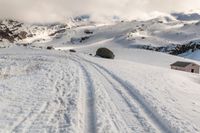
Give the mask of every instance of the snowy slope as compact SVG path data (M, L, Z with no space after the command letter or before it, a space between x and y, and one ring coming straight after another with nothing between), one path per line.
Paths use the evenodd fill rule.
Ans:
M0 96L0 132L74 132L92 132L107 132L135 132L139 133L144 132L180 133L184 132L197 133L200 131L199 123L200 115L200 101L199 97L200 91L200 86L199 75L175 71L168 68L166 64L170 64L176 57L160 53L145 51L136 51L146 56L140 57L140 60L147 60L143 62L136 62L128 60L117 59L113 61L89 56L82 54L72 54L68 52L59 51L36 50L19 47L13 47L13 48L1 50L0 59L1 65ZM152 60L156 60L158 56L160 63L148 65Z
M71 31L67 33L57 40L42 45L51 45L56 47L56 49L65 49L76 48L93 47L97 48L99 44L110 44L115 44L116 47L132 49L144 49L151 50L168 53L176 55L182 54L186 53L190 51L195 51L200 48L200 44L199 37L200 33L199 30L200 26L198 21L181 21L176 19L171 16L161 17L146 21L138 21L122 22L118 22L115 24L110 25L94 26L85 26L71 29ZM91 34L85 34L83 31L88 30L92 32ZM184 46L188 47L188 49L185 49Z
M200 41L196 42L199 40L200 32L200 27L199 20L195 16L198 16L198 13L194 13L194 17L190 14L175 13L164 16L162 16L149 20L141 21L143 20L125 21L112 21L109 23L98 23L90 20L90 16L86 15L80 16L67 20L65 24L48 24L44 25L34 24L25 24L15 21L9 20L5 20L0 23L7 27L12 32L13 36L19 35L22 31L23 32L27 33L26 37L22 39L14 39L14 44L23 45L27 45L30 47L35 47L40 48L49 46L58 47L74 47L85 46L110 39L113 39L114 42L124 46L124 47L135 48L153 50L157 51L164 52L176 55L183 54L191 50L195 51L194 47L200 48ZM183 51L176 51L183 45L189 46L195 41L198 45ZM9 43L5 39L1 40L1 33L0 35L0 47L4 47ZM177 15L181 17L185 15L190 17L190 19L186 21L178 18ZM0 31L1 32L1 26Z
M199 50L199 30L200 26L198 21L193 19L185 21L180 20L171 15L144 21L118 21L107 24L99 24L89 21L89 16L82 16L74 18L68 25L33 25L23 24L14 31L12 31L14 25L4 22L3 28L8 27L8 39L24 30L29 34L35 33L33 36L22 39L15 38L13 44L3 37L0 42L0 133L59 133L146 133L200 133L200 127L199 123L200 117L200 75L172 70L170 69L170 65L176 61L185 61L194 62L200 65ZM113 51L115 55L115 60L104 59L94 56L98 47L106 47ZM164 47L170 50L178 47L182 47L187 44L191 47L178 56L174 56L165 51L156 52L155 48ZM55 49L49 50L45 49L50 45ZM69 52L70 48L76 50L76 53ZM5 35L4 30L0 36Z

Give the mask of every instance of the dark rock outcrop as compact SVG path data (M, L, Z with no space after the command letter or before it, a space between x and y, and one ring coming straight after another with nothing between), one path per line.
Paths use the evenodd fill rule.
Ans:
M173 44L165 47L166 46L159 47L155 47L147 45L139 46L134 46L137 48L149 50L160 52L163 52L168 53L172 55L179 55L185 53L189 51L193 52L197 50L200 50L200 40L199 42L197 41L192 41L186 44L176 44L178 45Z
M93 34L93 31L87 29L83 31L85 32L83 33L88 34Z
M5 39L12 43L14 42L14 36L12 32L5 26L2 26L1 24L0 29L0 38L1 40Z
M71 38L71 43L74 44L79 43L83 43L91 37L87 36L84 36L86 37L76 38Z
M7 40L11 43L12 43L16 40L21 40L26 38L28 33L24 31L22 31L18 32L19 28L22 27L22 23L16 22L18 21L10 20L6 20L4 21L0 21L0 38L1 40L5 39L3 40Z
M77 51L73 49L68 50L73 53L75 53Z
M56 34L60 34L65 32L67 30L65 29L60 29L62 30L55 31L55 32L50 34L49 36L55 36Z
M47 50L52 50L54 48L51 46L47 46Z
M191 51L193 52L199 49L200 49L200 42L190 42L190 43L182 45L178 45L175 47L176 48L169 52L169 53L173 55L177 55L182 54L186 52Z
M22 40L23 39L27 38L28 33L24 31L22 31L18 34L18 38Z
M99 56L103 58L114 59L115 56L113 52L110 50L106 48L99 48L96 52L96 56Z

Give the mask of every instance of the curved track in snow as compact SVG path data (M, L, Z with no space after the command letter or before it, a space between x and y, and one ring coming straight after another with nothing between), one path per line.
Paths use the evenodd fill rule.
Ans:
M111 104L115 105L116 109L111 111L111 112L115 112L117 110L121 116L122 120L124 121L124 125L123 128L118 127L117 127L115 123L115 128L120 132L126 131L127 132L158 132L171 133L175 132L175 129L171 129L170 125L168 125L163 119L162 121L162 117L157 114L154 111L152 107L148 105L143 96L142 97L139 93L131 84L127 83L104 67L98 64L85 59L80 57L77 57L78 61L83 62L81 65L85 72L89 73L91 74L86 75L86 77L90 77L93 79L98 79L97 83L91 83L94 84L98 84L99 81L103 86L101 87L102 91L106 92L109 96L110 101L105 101L109 104ZM118 122L118 120L114 120L112 121ZM127 128L125 130L124 127L125 127ZM107 116L110 117L112 116Z

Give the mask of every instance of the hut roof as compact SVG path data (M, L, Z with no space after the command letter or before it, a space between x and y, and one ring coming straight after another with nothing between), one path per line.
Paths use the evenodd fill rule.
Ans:
M194 64L198 66L200 65L190 62L186 62L178 61L170 65L172 66L185 67L191 64Z

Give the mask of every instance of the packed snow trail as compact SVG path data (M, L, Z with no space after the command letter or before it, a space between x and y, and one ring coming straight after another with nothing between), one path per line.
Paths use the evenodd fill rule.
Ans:
M86 62L87 64L91 66L88 70L92 71L91 70L93 66L93 72L96 71L95 74L99 73L99 75L103 77L101 80L104 82L101 83L105 84L105 82L108 82L113 90L108 92L110 94L110 98L111 97L115 90L116 94L117 92L119 94L115 96L114 95L113 100L118 100L121 98L123 99L120 101L124 101L123 105L126 103L128 107L130 112L134 112L129 117L132 116L131 120L132 119L134 119L133 115L134 116L136 117L135 119L141 124L142 128L144 128L144 132L155 132L154 130L151 126L150 124L154 123L155 128L157 128L157 130L156 132L161 131L161 132L172 133L176 131L173 128L172 130L169 124L168 126L167 122L165 123L159 115L154 112L153 108L148 105L148 103L146 103L144 97L142 97L132 85L124 81L120 78L118 77L102 66L98 64L85 59L80 57L78 57L82 62ZM134 125L136 125L136 124L135 120L130 127ZM125 117L127 112L124 115L123 113L123 117L128 118L128 117ZM144 116L141 116L140 112L142 112ZM125 124L130 124L130 120ZM115 102L118 104L121 102L119 101ZM126 108L124 107L120 108L122 109ZM145 120L145 116L146 118L148 120ZM121 86L120 88L119 90L119 86ZM137 127L138 128L139 128L138 124ZM130 99L131 97L132 99L132 100ZM103 79L104 79L104 81L102 80Z
M115 127L117 132L155 132L155 131L148 122L146 122L144 118L139 114L137 109L131 105L130 101L128 101L126 97L121 94L121 91L116 89L116 86L107 79L102 73L89 63L85 61L82 60L84 59L78 59L77 62L80 61L82 62L81 66L84 66L83 69L85 71L88 73L90 73L89 77L95 79L96 79L98 75L98 82L96 81L95 85L100 84L102 85L100 89L110 97L106 98L105 97L105 95L103 99L101 99L102 101L104 99L107 100L103 102L107 103L111 108L112 106L112 110L110 110L110 114L106 117L112 119L112 122L108 124L110 124L110 125L114 124ZM117 112L117 116L113 117L114 116L113 112ZM104 115L105 112L101 112L103 113L98 116L103 115ZM119 121L120 121L123 120L123 123L120 124ZM103 105L98 105L98 107L102 106ZM122 118L116 118L120 116ZM84 68L85 67L87 67L87 70ZM97 99L98 102L100 99ZM98 120L101 121L101 119ZM124 126L121 125L123 124Z
M72 56L55 57L48 55L30 55L32 54L23 56L19 55L7 55L1 57L5 65L6 70L2 71L2 78L4 78L1 82L1 88L4 84L7 88L1 98L4 100L4 106L1 107L1 115L0 119L5 122L0 124L0 131L14 132L18 133L25 132L70 132L80 132L80 131L93 133L98 132L156 132L156 129L138 113L137 109L133 109L131 101L122 94L119 90L115 89L115 85L108 80L105 76L89 63L80 58ZM12 71L16 71L16 73L12 73Z
M0 56L1 67L0 72L0 106L0 132L17 133L41 133L45 132L52 133L107 133L133 133L174 133L178 131L171 126L163 117L158 114L148 102L137 90L133 85L116 75L99 63L95 63L89 60L75 54L71 54L63 52L29 51L24 53L6 54L1 53Z
M81 87L85 90L86 94L84 98L85 99L86 107L85 115L85 119L88 119L84 122L88 124L85 127L85 132L90 132L95 133L96 131L96 121L95 100L94 92L93 88L94 90L94 84L93 86L92 80L90 75L87 71L85 67L78 62L77 62L80 66L82 70L82 75L81 79L84 81L82 81L82 85Z

